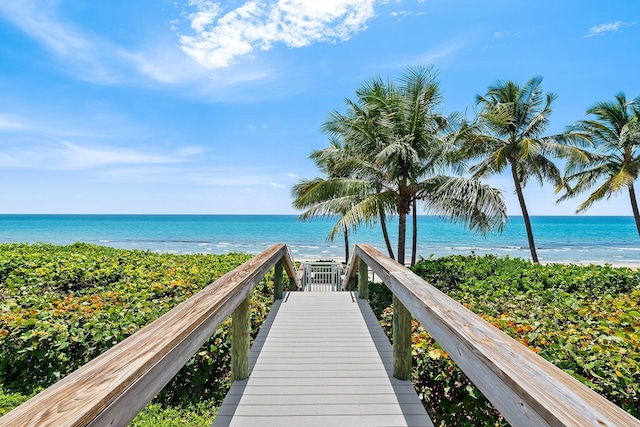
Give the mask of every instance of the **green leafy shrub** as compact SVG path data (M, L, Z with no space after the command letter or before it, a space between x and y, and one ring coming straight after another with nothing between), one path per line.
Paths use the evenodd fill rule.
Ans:
M77 243L69 246L14 244L0 244L0 381L6 397L29 396L59 380L154 320L251 257L244 254L214 255L178 255L122 250ZM229 323L228 319L190 360L154 401L156 405L197 405L199 401L211 400L217 404L223 399L230 384L230 345ZM252 298L252 329L254 338L260 325L267 315L272 303L272 273L257 286Z
M417 274L498 328L636 417L640 417L640 289L640 270L607 266L586 266L555 264L538 266L525 260L487 256L450 256L432 260L423 260L413 268ZM423 401L436 425L506 425L497 412L420 325L413 322L414 381ZM377 310L384 328L391 334L391 309L380 310L380 304L372 304ZM378 289L372 286L372 300L381 300Z

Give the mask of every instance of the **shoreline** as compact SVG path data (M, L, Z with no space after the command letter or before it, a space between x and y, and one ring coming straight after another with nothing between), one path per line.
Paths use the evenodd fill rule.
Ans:
M604 261L581 261L577 262L571 261L540 261L540 265L552 265L556 264L561 265L566 265L589 266L594 265L603 266L608 265L614 268L621 268L640 269L640 262L612 261L614 262ZM299 259L294 257L294 261L302 263L307 262L311 262L326 261L330 260L345 264L343 257L336 257L332 258L330 257L320 259L316 258L305 257Z
M0 215L0 242L48 242L52 244L65 245L81 242L109 247L178 254L218 254L235 253L258 254L274 243L287 243L293 256L298 259L344 259L344 248L341 240L327 241L326 237L333 225L332 219L304 222L298 221L296 215L189 215L177 216L155 215L89 215ZM581 264L608 264L618 267L640 268L640 242L632 217L601 217L595 216L559 217L531 216L536 232L536 246L542 263ZM485 236L471 233L459 224L451 224L436 217L419 215L418 220L418 259L451 255L491 255L531 259L521 218L511 217L503 233L492 233ZM367 227L363 226L349 234L350 245L366 242L386 254L386 249L379 226ZM390 237L394 244L397 240L397 231L394 225L389 226Z
M66 246L76 243L84 243L92 245L108 247L115 249L148 251L162 254L185 255L205 254L214 255L227 255L233 253L241 253L254 256L262 252L251 250L235 250L213 251L209 248L208 250L198 250L193 246L193 250L160 248L154 244L147 248L142 245L111 245L107 243L118 243L111 241L104 241L96 242L92 241L60 242L3 241L0 244L27 244L31 245L39 243L49 244L57 246ZM543 260L539 264L544 265L556 264L585 266L594 265L603 266L608 265L614 268L621 268L640 269L640 260L607 260L603 259L593 260ZM523 256L519 256L511 251L504 253L497 253L500 251L461 251L455 253L449 250L437 255L433 253L428 256L418 255L418 261L422 259L439 258L455 255L464 256L477 256L494 255L500 258L508 257L524 259L531 262L530 258L526 255L529 251L522 248ZM309 262L330 260L344 263L344 254L334 255L328 249L326 254L296 254L297 250L293 249L297 245L288 245L292 256L295 262ZM264 250L271 245L264 244L260 249ZM383 249L374 244L382 253L386 254ZM328 248L335 249L335 245L332 245Z

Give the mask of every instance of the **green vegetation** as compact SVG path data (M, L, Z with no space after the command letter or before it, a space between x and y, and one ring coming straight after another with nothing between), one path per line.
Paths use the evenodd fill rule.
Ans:
M0 285L2 301L0 308L0 416L156 318L250 257L246 255L173 255L111 249L83 244L67 246L13 244L0 246ZM415 272L491 323L635 416L640 416L640 271L607 266L537 265L524 260L486 256L451 256L433 260L423 260L414 267ZM230 383L228 321L214 335L165 389L134 421L134 426L210 425ZM506 425L497 412L418 323L413 321L413 380L436 425ZM386 330L391 334L391 295L383 284L371 284L370 301ZM254 335L270 307L272 291L265 280L257 289L252 300L252 325Z
M242 254L218 255L176 255L114 249L78 243L70 246L11 244L0 245L0 288L2 304L0 308L0 415L94 358L171 309L227 272L247 261L251 256ZM228 319L136 420L136 425L210 425L215 413L215 407L223 399L230 384L229 323ZM267 278L257 287L252 300L252 319L253 337L270 309L272 298L271 280Z
M417 274L498 328L633 415L640 418L640 271L608 266L540 265L523 260L490 256L450 256L432 260L423 260L413 268ZM479 426L484 425L506 424L489 403L418 323L413 321L413 380L435 424ZM387 333L391 335L391 294L383 284L372 284L370 301Z

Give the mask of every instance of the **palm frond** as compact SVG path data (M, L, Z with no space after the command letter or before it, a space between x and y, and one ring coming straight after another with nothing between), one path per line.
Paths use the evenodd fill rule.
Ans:
M623 169L617 174L608 176L606 180L590 194L586 200L578 206L576 213L580 213L586 211L595 202L605 198L609 198L614 194L628 187L629 183L632 182L629 175Z
M422 190L420 194L427 212L455 222L463 222L470 230L485 233L491 231L501 231L506 223L507 216L506 206L502 194L499 190L482 183L478 180L459 177L437 176L421 184Z

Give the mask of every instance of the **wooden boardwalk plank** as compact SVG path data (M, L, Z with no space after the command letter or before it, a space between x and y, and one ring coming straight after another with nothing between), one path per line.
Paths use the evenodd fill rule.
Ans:
M330 425L351 426L433 426L410 382L398 380L392 377L393 356L390 344L366 301L354 299L349 292L304 293L291 293L285 302L277 301L251 350L251 373L248 379L234 383L214 422L214 427L238 426L326 426Z

